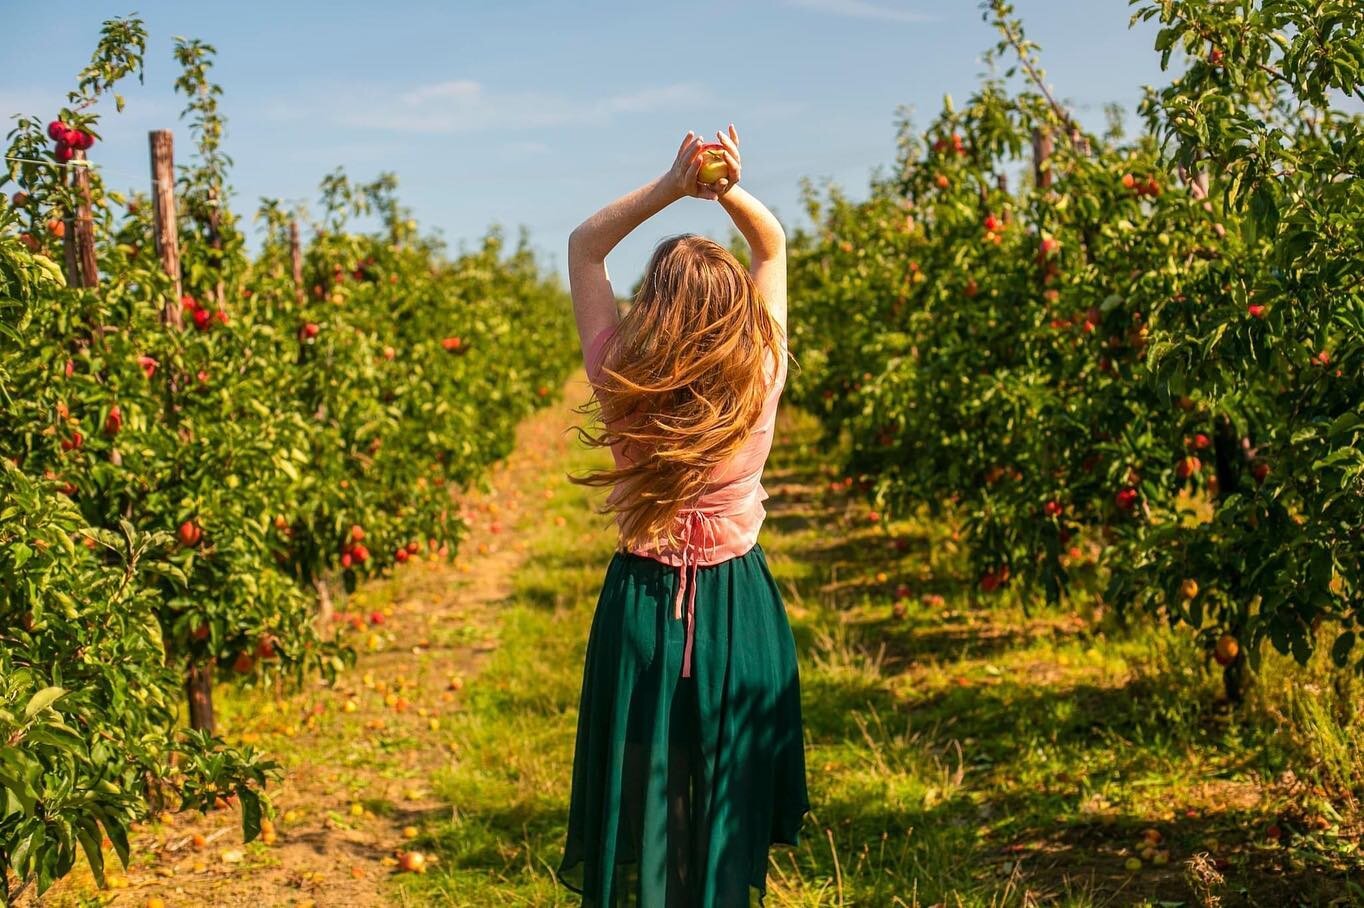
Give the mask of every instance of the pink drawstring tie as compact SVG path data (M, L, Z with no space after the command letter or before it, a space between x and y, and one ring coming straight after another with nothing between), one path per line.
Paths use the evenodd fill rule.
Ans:
M682 559L679 565L678 587L674 603L674 619L682 618L682 600L685 593L689 593L686 616L686 634L682 672L682 677L692 677L692 658L694 635L696 581L697 564L694 557L695 549L695 532L699 525L704 531L705 558L711 558L716 537L711 514L697 510L687 510L685 521L685 541L681 555ZM689 565L693 571L689 590L686 573Z

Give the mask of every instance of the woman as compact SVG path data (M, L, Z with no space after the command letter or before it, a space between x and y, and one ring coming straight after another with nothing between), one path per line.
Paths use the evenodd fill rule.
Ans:
M669 172L603 208L574 230L568 245L571 292L593 398L578 412L600 411L602 433L579 432L588 444L611 448L615 467L571 480L612 489L601 511L615 514L619 533L589 635L581 696L566 847L557 877L592 906L735 908L763 901L770 844L795 844L808 806L795 646L782 601L757 539L767 495L760 482L787 369L785 235L773 214L737 184L741 175L738 136L733 126L717 135L728 173L705 185L697 181L708 149L689 131ZM720 202L750 246L752 265L747 271L723 246L695 234L672 237L657 246L630 311L620 318L604 261L615 245L650 216L686 196Z

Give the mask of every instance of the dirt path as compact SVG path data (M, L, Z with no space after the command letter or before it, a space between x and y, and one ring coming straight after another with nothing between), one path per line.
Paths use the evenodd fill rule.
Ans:
M558 400L520 425L513 453L490 470L490 492L472 491L460 503L471 530L454 564L413 561L389 579L370 583L336 605L359 656L354 667L341 673L334 687L318 681L290 694L219 689L219 731L229 740L258 746L285 766L284 781L271 790L276 812L273 841L242 845L238 810L168 815L134 833L132 867L111 873L104 904L120 906L389 906L410 901L390 880L398 871L396 856L429 819L449 812L428 784L433 772L460 758L441 720L460 710L465 687L497 644L495 612L510 591L511 579L527 557L526 530L543 520L538 500L554 495L573 436L565 430L578 420L569 408L586 396L585 378L575 373ZM98 891L87 873L77 873L43 897L42 905L73 906Z

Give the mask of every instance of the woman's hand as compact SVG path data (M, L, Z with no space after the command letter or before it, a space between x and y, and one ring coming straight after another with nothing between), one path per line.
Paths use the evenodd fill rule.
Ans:
M693 131L688 131L678 150L676 158L666 177L671 187L679 197L688 196L713 200L719 197L715 190L698 182L698 176L702 163L701 149L704 143L700 136Z
M720 132L716 134L720 144L724 146L722 153L728 168L728 174L719 178L714 183L709 184L714 193L715 198L722 196L731 188L739 182L741 170L740 163L740 155L738 147L739 139L734 124L729 124L728 135Z

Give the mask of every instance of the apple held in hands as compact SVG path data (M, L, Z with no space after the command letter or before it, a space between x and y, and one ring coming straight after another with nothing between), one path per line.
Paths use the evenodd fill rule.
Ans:
M697 181L702 184L711 184L728 175L729 170L724 155L725 146L719 143L706 143L701 146L702 165L698 173Z

